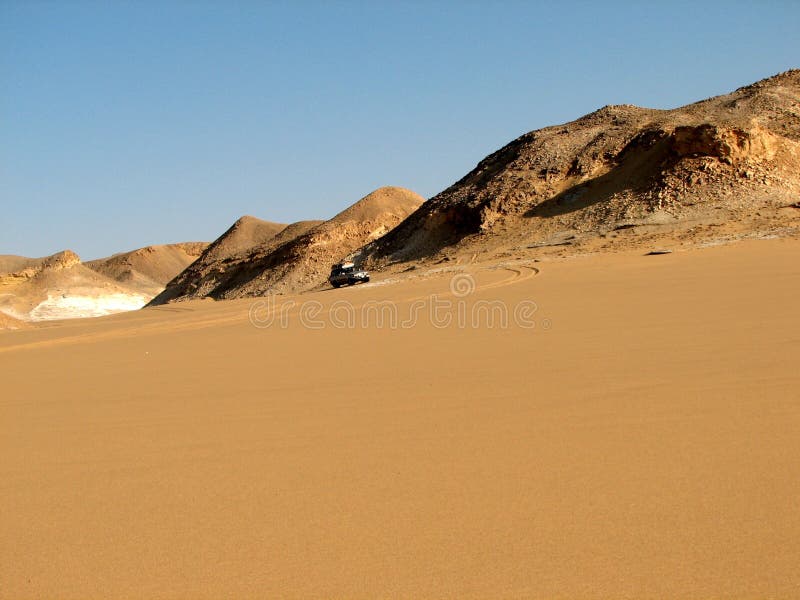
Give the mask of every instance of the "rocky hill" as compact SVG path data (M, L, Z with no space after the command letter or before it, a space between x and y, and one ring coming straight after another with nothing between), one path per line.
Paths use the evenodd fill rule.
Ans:
M209 244L203 242L189 242L173 244L149 246L132 251L120 253L107 258L90 261L83 264L95 271L151 297L162 291L167 283L199 257Z
M263 220L245 214L218 238L207 247L201 256L200 264L208 264L244 252L273 238L287 227L287 225Z
M178 299L204 297L214 290L229 271L229 265L237 263L256 249L268 248L292 239L322 221L308 221L285 225L265 221L249 216L243 216L205 249L198 259L168 282L165 289L150 302L154 305L161 304Z
M183 271L175 274L172 279L166 283L166 288L152 300L154 304L161 304L182 296L203 297L216 286L217 279L226 270L226 266L237 258L246 255L251 249L267 245L273 240L279 240L291 238L294 232L298 234L320 222L317 221L301 222L289 226L262 220L251 216L243 216L206 248L194 262Z
M151 305L196 298L210 297L220 299L257 296L272 292L280 293L305 291L318 286L325 282L332 263L347 257L364 245L388 232L422 204L424 198L409 190L396 187L385 187L374 191L328 221L320 222L303 222L290 225L273 238L246 251L209 261L200 259L168 284L167 288L149 303Z
M101 315L139 308L147 301L148 297L131 288L109 278L85 266L74 252L66 250L50 256L38 259L26 259L4 262L6 266L28 265L21 269L0 273L0 313L19 321L38 321ZM3 319L12 325L14 321Z
M164 289L164 285L197 257L208 244L192 242L148 247L85 263L74 252L67 250L42 258L34 258L6 255L0 257L0 329L21 329L29 322L97 316L141 308L151 298Z
M626 105L604 107L573 122L529 132L482 160L472 172L424 204L392 232L367 246L362 253L366 263L373 266L464 252L475 255L566 245L581 249L621 247L639 242L648 244L667 236L676 243L700 243L721 235L779 234L783 230L798 231L797 203L800 198L800 71L794 69L727 94L673 110L655 110Z
M15 255L0 255L0 274L6 274L23 270L27 268L35 267L45 260L50 257L38 258L32 258Z

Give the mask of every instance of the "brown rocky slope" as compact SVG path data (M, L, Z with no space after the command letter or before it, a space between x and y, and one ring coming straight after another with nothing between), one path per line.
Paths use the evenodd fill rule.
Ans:
M206 247L199 257L182 271L175 273L165 284L166 288L159 295L159 304L185 294L192 294L197 297L202 297L215 286L216 273L225 270L227 264L240 255L246 255L249 250L267 243L283 232L279 240L295 231L300 232L318 222L308 222L306 227L301 223L288 226L263 220L247 215L239 219L217 239Z
M605 107L572 122L527 133L481 161L472 172L424 204L392 232L368 245L361 254L366 264L373 266L469 251L475 256L485 252L512 251L556 245L619 247L618 231L629 228L644 232L651 241L667 231L674 240L700 241L724 230L779 232L788 228L796 232L800 224L795 206L800 197L800 70L791 70L728 94L672 110L653 110L627 105Z
M271 292L281 293L306 291L325 283L331 264L348 256L364 245L388 232L422 204L424 199L412 191L397 187L385 187L374 191L328 221L322 222L301 222L289 226L272 239L246 251L205 263L199 260L173 280L149 305L157 305L175 301L207 297L219 299L259 296Z
M288 225L263 220L246 214L240 218L226 231L202 252L200 263L207 264L243 252L268 241L285 229Z
M230 274L230 265L238 263L257 249L267 248L294 238L322 221L298 222L288 226L261 220L250 216L243 216L206 248L194 262L168 282L164 290L151 301L152 304L161 304L186 297L199 298L205 297L216 288L220 281Z

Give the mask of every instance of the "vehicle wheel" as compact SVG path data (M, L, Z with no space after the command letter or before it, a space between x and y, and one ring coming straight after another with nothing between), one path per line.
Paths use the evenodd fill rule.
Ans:
M339 288L341 284L339 283L333 283L331 284L333 288Z

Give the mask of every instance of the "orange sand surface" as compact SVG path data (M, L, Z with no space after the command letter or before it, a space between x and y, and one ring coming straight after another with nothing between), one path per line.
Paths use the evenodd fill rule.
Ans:
M476 264L353 288L278 298L289 326L254 327L247 316L255 300L188 302L96 319L69 321L0 335L0 598L427 598L513 598L800 597L800 241L771 239L656 256L621 254L532 263ZM451 303L455 322L441 329L422 316L414 327L392 329L373 320L342 329L330 323L331 311L360 310L374 300L393 300L402 320L415 302L429 303L431 294ZM455 324L460 304L468 311L481 299L512 308L533 300L535 328ZM453 274L473 277L475 292L461 298L449 290ZM299 317L313 305L321 329L306 328Z

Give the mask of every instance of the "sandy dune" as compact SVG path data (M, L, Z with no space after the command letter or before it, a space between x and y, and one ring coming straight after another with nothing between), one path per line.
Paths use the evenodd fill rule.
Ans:
M266 320L255 300L199 301L0 334L0 540L0 598L232 598L319 597L488 598L797 597L800 592L800 369L800 321L795 300L800 289L799 240L769 240L645 257L639 252L532 263L478 264L426 272L422 269L364 286L276 299L286 309L288 326L254 327L247 315ZM416 303L431 304L430 294L470 314L478 300L501 301L508 308L537 305L522 327L434 327L424 308L415 327L391 329L372 320L337 329L333 315L361 314L370 301L393 299L403 320Z

